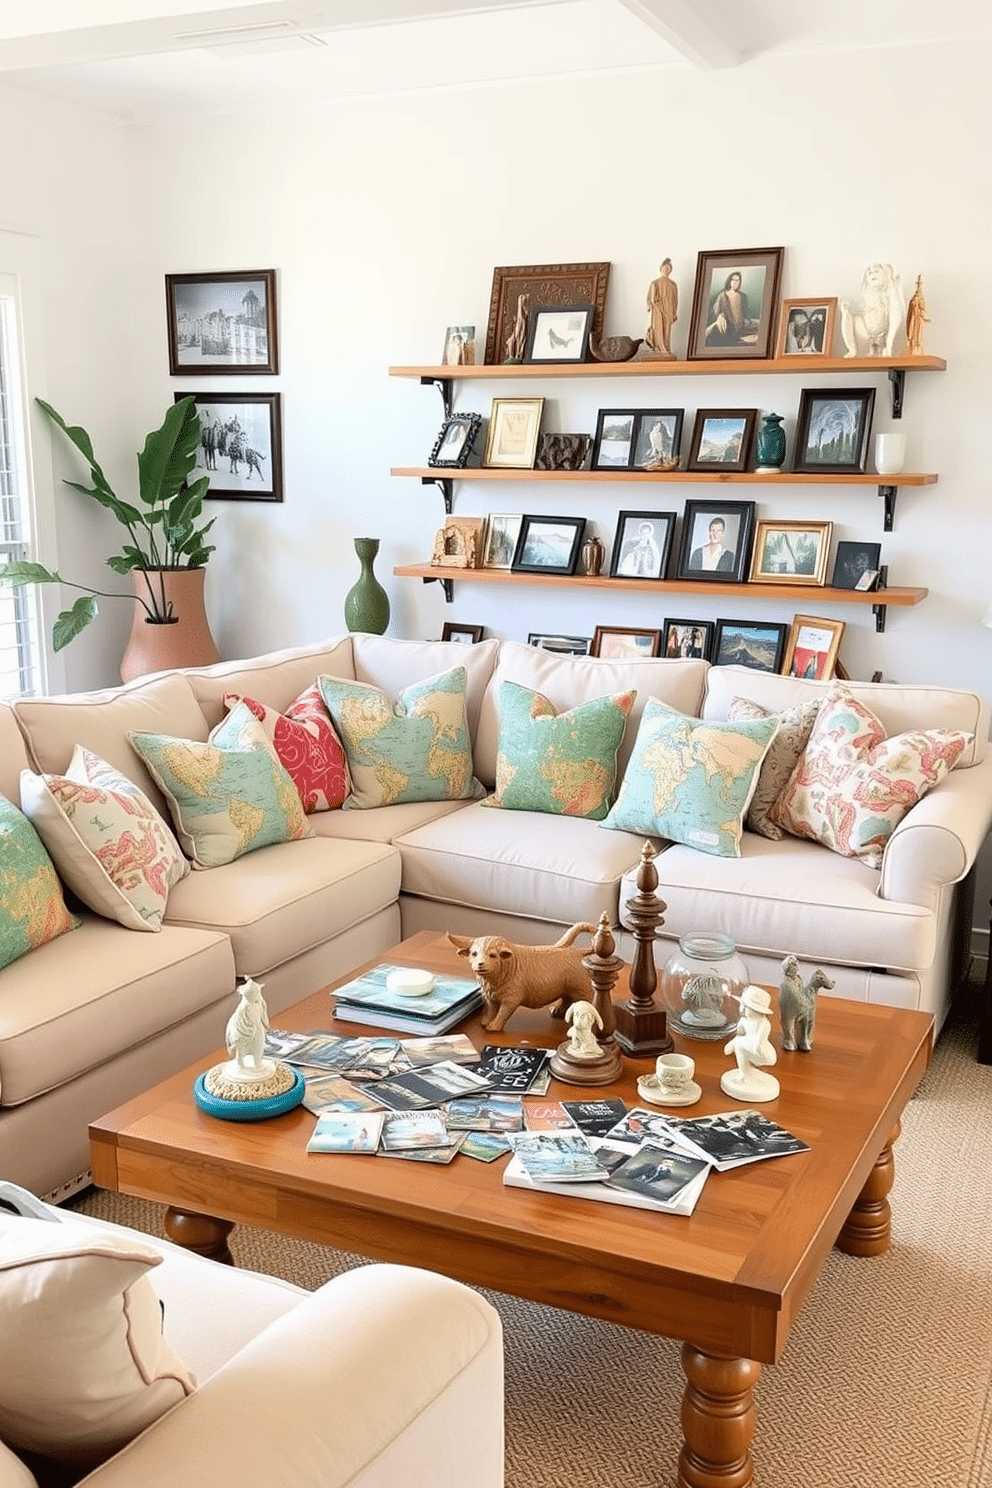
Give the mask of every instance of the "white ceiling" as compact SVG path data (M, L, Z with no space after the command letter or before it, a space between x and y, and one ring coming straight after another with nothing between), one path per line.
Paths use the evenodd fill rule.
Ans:
M0 0L0 84L47 94L129 119L269 106L282 102L502 83L516 79L643 70L735 67L759 56L871 48L892 44L925 46L945 38L989 38L992 33L992 5L983 0L798 0L267 0L263 3L206 0Z

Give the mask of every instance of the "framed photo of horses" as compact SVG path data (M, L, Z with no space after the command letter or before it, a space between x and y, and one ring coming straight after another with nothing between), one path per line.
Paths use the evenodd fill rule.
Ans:
M274 374L278 372L275 269L194 274L169 274L165 275L167 304L170 375L177 376L208 374Z
M242 394L198 391L194 394L175 393L175 402L192 395L200 420L200 436L194 475L209 477L210 486L205 499L249 500L279 502L283 500L281 420L281 395L277 393Z

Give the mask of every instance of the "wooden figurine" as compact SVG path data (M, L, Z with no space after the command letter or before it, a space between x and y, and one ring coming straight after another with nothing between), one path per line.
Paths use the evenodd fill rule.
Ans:
M487 1003L481 1025L490 1032L501 1032L512 1013L521 1007L534 1008L550 1006L553 1017L563 1018L570 1003L589 1000L589 981L582 964L583 950L573 944L580 934L595 935L597 927L590 923L578 923L570 927L552 946L518 945L500 936L466 937L448 933L447 939L467 961L480 982Z
M930 323L930 319L926 314L926 303L922 287L922 275L917 275L915 288L908 305L906 319L907 353L913 356L922 355L923 326Z

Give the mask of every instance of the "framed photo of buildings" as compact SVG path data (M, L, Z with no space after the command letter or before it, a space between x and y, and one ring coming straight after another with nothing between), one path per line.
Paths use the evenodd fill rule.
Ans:
M222 373L229 375L278 373L275 269L197 274L169 274L165 275L170 374L174 376Z

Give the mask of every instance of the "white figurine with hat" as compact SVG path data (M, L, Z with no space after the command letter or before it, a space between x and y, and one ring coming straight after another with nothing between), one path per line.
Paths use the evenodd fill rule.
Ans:
M769 1015L771 1011L771 997L766 989L749 984L738 999L741 1015L735 1034L724 1047L724 1054L735 1054L737 1067L724 1073L720 1079L721 1090L735 1099L749 1103L770 1101L778 1096L780 1089L779 1080L757 1067L776 1063L777 1055L770 1041L771 1025Z

